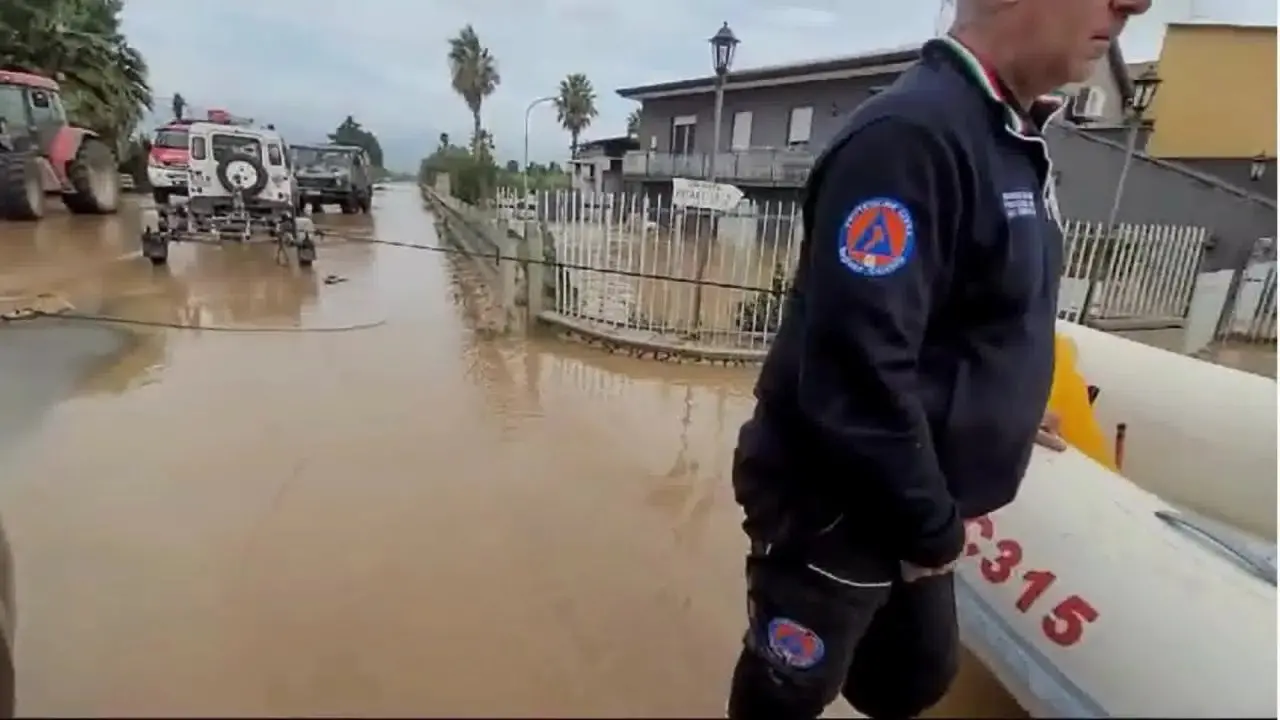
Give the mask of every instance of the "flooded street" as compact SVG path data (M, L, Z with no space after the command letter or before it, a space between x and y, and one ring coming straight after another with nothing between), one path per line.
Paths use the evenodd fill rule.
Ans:
M300 330L286 333L238 333L140 327L129 332L81 322L49 320L1 329L6 373L12 443L4 445L0 503L17 561L19 709L24 715L719 716L743 621L740 520L727 477L737 427L748 412L753 371L667 365L610 355L556 341L490 339L467 279L468 266L452 256L384 246L326 243L311 274L275 264L270 247L178 246L166 271L133 256L136 215L102 220L55 216L36 226L0 225L0 294L10 306L36 301L158 323ZM320 224L353 235L427 244L438 242L414 190L402 187L378 195L373 217L321 217ZM971 662L940 715L1009 716L1017 709ZM55 359L74 350L80 366Z

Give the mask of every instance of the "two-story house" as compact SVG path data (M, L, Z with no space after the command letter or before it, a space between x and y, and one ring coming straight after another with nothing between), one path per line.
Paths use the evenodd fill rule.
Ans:
M848 115L864 101L894 81L898 74L918 60L920 46L903 48L730 72L726 79L719 148L713 148L715 77L711 76L619 89L618 95L642 103L638 137L640 148L626 154L621 168L627 189L660 195L668 191L671 178L713 179L738 185L752 201L793 200L807 178L815 157L846 121ZM1080 123L1118 124L1125 100L1132 87L1118 48L1099 64L1091 81L1061 91L1070 96L1073 114Z
M566 166L570 176L571 187L574 191L591 194L600 193L615 193L623 190L622 173L623 156L629 151L637 150L639 146L635 139L629 136L618 136L579 143L577 156L567 161Z

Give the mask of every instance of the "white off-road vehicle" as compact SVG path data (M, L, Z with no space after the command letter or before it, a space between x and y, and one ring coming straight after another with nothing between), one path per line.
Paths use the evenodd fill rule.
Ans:
M274 240L282 253L289 248L296 248L299 265L310 265L315 257L314 230L309 218L298 217L296 213L297 195L286 142L272 127L261 128L215 122L195 122L188 126L189 160L187 171L188 202L173 206L157 208L144 217L143 252L155 265L167 262L169 243L185 241L249 241L260 238Z
M216 215L244 210L257 218L283 213L293 208L295 188L285 141L276 130L268 128L256 128L216 123L198 122L188 126L189 145L188 183L191 213Z

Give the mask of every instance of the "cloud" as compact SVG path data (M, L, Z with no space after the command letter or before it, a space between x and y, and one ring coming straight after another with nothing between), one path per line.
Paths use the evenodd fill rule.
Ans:
M470 22L497 58L503 83L483 108L483 121L494 133L501 158L517 158L522 150L525 107L533 98L554 93L561 78L572 72L586 72L596 89L600 114L586 133L588 137L621 134L634 103L616 97L615 88L709 73L711 56L706 40L727 20L742 41L735 61L741 68L904 45L933 36L940 0L889 3L873 0L697 0L359 0L221 0L209 3L132 0L125 4L125 32L149 60L157 96L180 92L195 106L225 108L266 121L310 140L324 135L350 113L380 136L392 164L411 169L445 131L460 139L470 136L471 114L450 88L446 58L447 39ZM1155 57L1165 22L1199 16L1238 22L1275 21L1274 0L1159 0L1150 14L1133 25L1123 42L1131 59ZM566 157L570 139L557 125L553 108L535 108L530 121L531 156L542 161ZM158 101L162 113L169 101L161 96Z

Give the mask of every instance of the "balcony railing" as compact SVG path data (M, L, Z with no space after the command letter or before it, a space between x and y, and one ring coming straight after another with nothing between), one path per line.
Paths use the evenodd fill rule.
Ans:
M806 181L815 159L813 154L805 151L759 149L717 154L715 157L715 176L717 180L750 184L799 187ZM712 158L710 154L678 154L638 151L625 154L623 161L623 175L629 177L663 179L675 177L706 180L711 176Z

